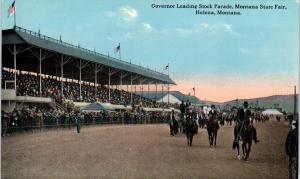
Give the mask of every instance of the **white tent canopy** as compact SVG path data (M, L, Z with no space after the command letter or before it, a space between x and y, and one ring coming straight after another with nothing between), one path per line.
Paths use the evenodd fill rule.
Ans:
M282 113L276 109L267 109L263 111L262 114L265 115L283 115L283 113Z

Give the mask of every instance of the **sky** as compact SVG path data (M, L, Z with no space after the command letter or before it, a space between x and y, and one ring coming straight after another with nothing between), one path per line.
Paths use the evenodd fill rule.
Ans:
M178 0L121 0L117 1L91 0L28 0L24 1L15 0L17 26L40 32L45 35L59 39L60 35L63 41L84 47L105 54L109 54L118 58L118 54L114 54L114 49L120 42L122 59L137 64L166 73L163 69L168 63L170 76L178 84L171 87L171 90L178 90L186 94L193 93L191 88L195 87L196 96L201 99L221 102L229 100L293 93L293 86L298 85L299 51L299 0L212 0L208 1ZM242 10L242 16L217 16L195 15L195 9L159 9L151 8L152 4L178 4L241 4L258 5L263 4L268 5L281 4L286 6L287 10ZM13 17L7 17L7 10L13 0L2 0L2 27L5 29L13 27Z

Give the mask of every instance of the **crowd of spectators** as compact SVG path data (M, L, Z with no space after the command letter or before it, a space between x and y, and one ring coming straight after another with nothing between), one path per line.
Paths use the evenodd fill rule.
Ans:
M48 106L23 106L22 108L16 109L12 113L1 112L2 124L2 134L14 132L19 131L24 131L36 129L51 128L56 127L70 128L75 125L75 119L79 112L80 116L82 125L103 124L134 124L157 123L163 123L169 120L169 113L153 112L146 112L142 110L138 113L137 110L131 111L106 111L89 113L85 112L80 112L79 109L73 108L66 108L62 109L56 108L51 108Z
M17 96L26 96L45 97L49 97L53 98L57 102L61 103L65 99L71 100L75 102L103 102L101 103L108 102L112 104L130 105L131 101L131 93L120 89L110 89L110 101L109 98L109 91L108 87L98 84L96 88L93 83L86 82L82 82L81 87L81 96L80 93L80 86L77 80L70 79L66 80L62 83L61 78L56 76L46 75L41 75L42 89L40 94L40 78L38 74L30 72L22 71L17 71ZM150 99L137 95L133 93L132 96L134 105L141 105L144 107L168 107L168 103L156 103ZM3 68L2 73L2 86L5 81L14 79L13 69ZM62 92L62 88L63 90L63 95Z

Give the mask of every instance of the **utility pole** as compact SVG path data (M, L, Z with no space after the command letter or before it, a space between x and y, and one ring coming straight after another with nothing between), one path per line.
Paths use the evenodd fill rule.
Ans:
M294 86L294 119L298 118L297 117L296 115L297 111L297 101L296 90L296 86Z

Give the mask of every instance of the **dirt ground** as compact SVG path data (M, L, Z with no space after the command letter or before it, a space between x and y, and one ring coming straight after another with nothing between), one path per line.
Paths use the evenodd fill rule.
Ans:
M76 129L57 129L39 132L30 132L8 136L2 138L2 176L10 178L120 178L232 178L277 178L281 179L288 178L288 159L285 154L284 149L284 143L288 131L288 127L282 123L270 121L264 124L255 124L261 142L253 145L249 161L238 161L236 155L236 150L232 150L233 131L233 127L222 127L219 131L218 136L217 147L213 148L209 148L207 133L205 129L200 129L198 135L194 137L193 147L188 147L185 136L181 134L174 137L170 136L169 132L169 128L166 124L146 125L123 125L103 126L83 127L80 134L76 134Z

